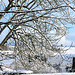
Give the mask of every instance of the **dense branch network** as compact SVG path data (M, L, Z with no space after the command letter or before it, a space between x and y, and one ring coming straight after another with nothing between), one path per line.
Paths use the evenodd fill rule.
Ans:
M34 67L35 63L37 64L37 69L41 70L40 69L40 65L39 67L38 64L42 65L43 61L44 63L45 61L44 66L42 66L43 69L46 65L46 61L48 65L52 66L53 65L49 62L47 62L47 58L50 57L54 57L55 55L53 54L60 54L63 59L61 52L62 53L63 53L63 49L58 47L58 43L62 37L66 35L68 29L67 25L68 23L73 24L75 24L74 17L75 19L75 17L70 15L71 11L74 13L75 13L74 0L70 1L72 0L8 0L8 4L7 6L4 2L4 0L2 0L0 3L3 4L3 7L1 7L0 12L0 35L7 27L9 31L8 33L2 41L0 45L1 46L5 45L3 44L8 44L10 42L11 45L12 43L15 47L16 56L19 56L20 59L19 59L23 66L26 67L26 64L28 64L29 67L31 65L27 63L30 62ZM25 61L23 60L27 60L27 62ZM37 63L36 61L38 61L39 62ZM32 68L35 69L35 67Z

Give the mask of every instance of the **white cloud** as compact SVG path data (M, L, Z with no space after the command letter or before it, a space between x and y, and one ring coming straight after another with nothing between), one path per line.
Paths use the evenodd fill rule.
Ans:
M62 37L59 43L59 44L63 44L65 46L70 46L72 43L72 41L68 40L65 36L63 37ZM73 45L75 45L75 42L73 42Z

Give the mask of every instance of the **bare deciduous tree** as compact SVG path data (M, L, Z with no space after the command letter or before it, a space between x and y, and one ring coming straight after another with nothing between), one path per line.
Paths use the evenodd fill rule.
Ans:
M1 0L0 3L0 21L1 19L0 26L0 35L6 27L7 28L9 29L9 32L5 37L1 43L0 46L3 46L7 41L12 40L14 40L10 43L13 43L15 46L15 51L17 58L19 55L19 59L21 63L25 68L25 69L29 69L41 71L41 69L44 73L52 65L48 60L47 58L50 57L54 57L56 53L57 54L60 54L62 56L61 54L63 53L63 49L58 47L58 43L62 37L66 35L68 28L68 24L75 24L74 19L74 18L73 14L70 14L75 12L75 8L74 6L75 2L74 0L70 1L72 0L8 0L8 2L9 3L5 4L4 0Z

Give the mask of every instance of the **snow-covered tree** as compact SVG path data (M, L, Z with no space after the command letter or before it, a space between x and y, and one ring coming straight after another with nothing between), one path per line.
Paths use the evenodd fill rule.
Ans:
M53 57L58 54L60 54L62 58L63 49L58 47L58 43L62 37L66 35L68 28L68 24L75 24L74 17L73 13L75 13L75 6L74 8L75 1L73 0L8 0L6 4L5 0L1 0L0 3L0 35L7 27L8 33L2 41L0 45L1 46L2 46L7 43L11 44L15 46L15 49L14 49L16 57L21 63L25 68L26 69L36 70L44 72L48 71L48 68L51 66L53 66L48 60L47 58L49 57Z

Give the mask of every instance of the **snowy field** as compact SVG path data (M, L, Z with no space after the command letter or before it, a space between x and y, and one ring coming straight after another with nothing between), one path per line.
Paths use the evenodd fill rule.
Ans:
M24 75L75 75L75 73L50 73L48 74L21 74Z
M48 74L24 74L27 75L75 75L75 73L50 73Z
M53 73L52 71L51 73L47 73L47 74L26 74L26 75L75 75L75 73L63 73L66 72L66 69L65 68L66 68L66 65L71 67L72 66L72 58L75 57L75 47L70 48L69 50L65 52L65 56L67 56L64 58L68 57L66 60L68 60L68 61L63 61L62 65L60 67L62 69L62 73L59 73L57 72L57 73ZM0 63L2 63L3 65L9 67L11 63L12 64L15 61L15 59L10 59L10 58L6 59L6 60L0 61ZM13 57L11 55L13 55L12 47L11 46L9 51L0 51L0 53L2 53L7 55L7 54L10 55L10 57ZM61 62L61 60L60 59L62 59L59 57L59 59L58 59L58 56L56 58L57 58L56 61L55 58L53 59L50 58L50 62L52 62L53 63L53 61L58 63L57 59L59 60L59 62ZM0 60L2 60L2 58L0 58ZM68 47L65 48L68 49ZM68 58L70 58L68 59ZM68 62L69 61L69 62ZM24 74L23 75L24 75Z

